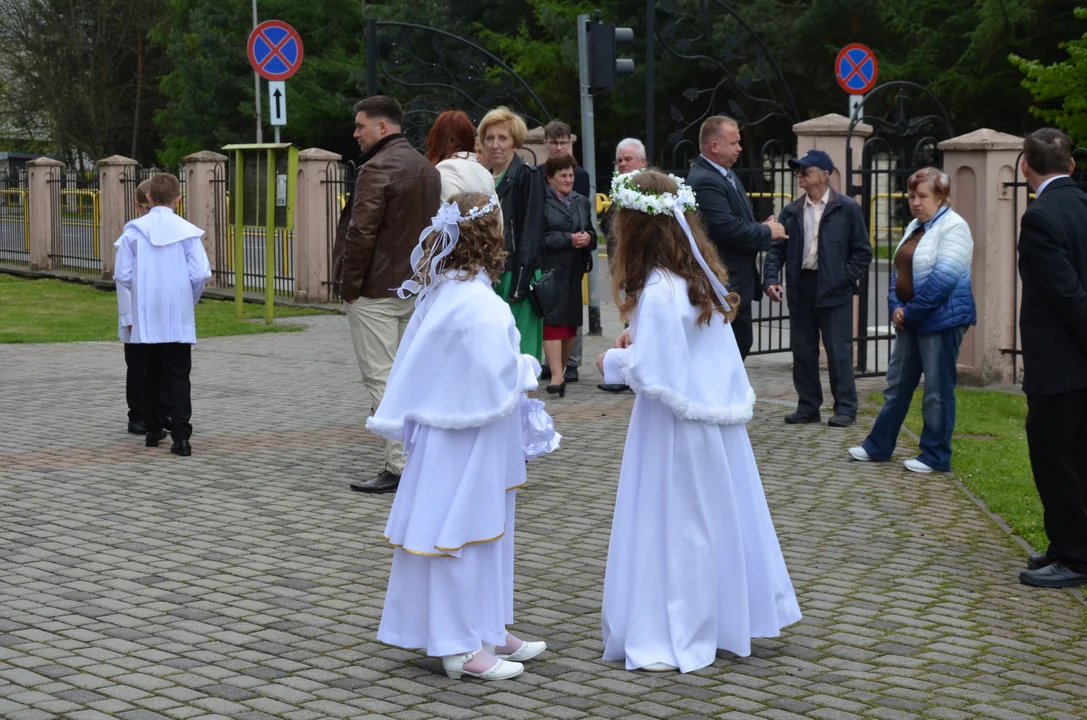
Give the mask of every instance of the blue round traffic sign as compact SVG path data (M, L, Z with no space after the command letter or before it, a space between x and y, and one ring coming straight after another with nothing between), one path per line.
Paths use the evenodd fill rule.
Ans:
M841 88L850 94L865 94L875 86L878 75L878 63L872 50L863 44L854 43L846 46L840 51L835 62L835 72L836 78Z
M269 20L259 24L250 34L248 42L248 54L250 62L256 72L267 80L274 81L286 80L298 71L303 59L303 44L297 31L287 23L277 20Z

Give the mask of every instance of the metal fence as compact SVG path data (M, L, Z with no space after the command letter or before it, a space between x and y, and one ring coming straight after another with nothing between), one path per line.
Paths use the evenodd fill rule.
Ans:
M187 196L187 179L183 167L179 167L172 171L165 168L159 168L154 166L146 167L133 166L127 169L122 179L125 189L124 197L125 201L125 217L126 221L134 219L138 216L137 209L137 203L135 191L139 184L159 173L172 172L178 178L181 188L181 195L176 210L177 214L188 219Z
M99 177L96 171L67 170L48 181L53 222L53 233L50 256L55 267L83 272L97 272L101 270L100 206Z
M30 264L30 232L27 173L26 168L13 168L0 175L0 262L15 264Z
M334 260L333 251L336 238L338 223L342 210L346 205L354 188L358 169L354 162L341 163L337 162L330 162L327 168L325 184L326 190L328 259L325 284L328 289L328 302L339 302L340 298L333 292L333 266Z
M233 164L216 165L212 182L215 222L218 228L214 250L215 262L213 281L218 287L233 288L236 283L236 240L239 230L233 212L231 188L233 184ZM242 223L240 227L242 239L242 292L264 293L265 289L265 269L267 256L266 227ZM295 232L280 227L275 230L273 242L273 284L275 296L294 296L294 246ZM262 188L257 196L264 197Z
M1020 359L1022 352L1019 323L1021 284L1018 268L1018 245L1021 226L1017 222L1014 235L1016 261L1011 280L1012 285L1013 309L1012 344L1010 348L1001 348L1001 353L1012 355L1013 384L1022 384L1024 372ZM1023 154L1021 152L1015 163L1015 180L1004 184L1005 189L1013 189L1013 218L1019 218L1021 209L1025 208L1037 197L1020 173ZM1081 189L1087 191L1087 148L1077 148L1072 152L1076 164L1073 179Z

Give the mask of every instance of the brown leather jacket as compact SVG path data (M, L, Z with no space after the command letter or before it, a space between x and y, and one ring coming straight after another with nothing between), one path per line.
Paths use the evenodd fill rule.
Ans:
M366 154L360 167L350 205L349 217L340 216L333 256L333 289L349 304L359 297L374 298L394 297L396 288L412 276L410 255L439 206L441 185L439 172L401 135L392 135L385 138Z

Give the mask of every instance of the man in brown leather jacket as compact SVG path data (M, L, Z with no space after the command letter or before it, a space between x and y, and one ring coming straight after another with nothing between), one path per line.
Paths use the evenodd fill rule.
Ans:
M400 134L404 111L394 98L373 95L357 103L354 136L363 152L349 211L340 221L334 251L334 288L344 301L357 360L371 400L371 412L380 404L399 343L414 310L414 298L400 299L394 291L413 275L409 256L439 206L441 180L438 171ZM385 441L385 469L373 480L352 483L350 489L369 493L395 492L404 466L403 444Z

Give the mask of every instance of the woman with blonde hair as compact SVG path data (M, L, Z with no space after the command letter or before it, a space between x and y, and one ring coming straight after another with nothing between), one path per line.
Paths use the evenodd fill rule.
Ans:
M626 383L637 393L625 447L607 561L602 612L604 660L624 661L628 670L689 672L713 664L718 648L748 657L753 637L774 637L801 616L772 522L745 425L751 418L755 400L730 323L739 305L739 296L726 290L727 274L697 215L694 194L681 180L649 169L615 177L610 195L617 211L612 228L616 239L614 288L617 305L630 327L598 362L607 383Z
M497 195L501 204L507 262L495 291L510 304L521 339L521 351L538 359L542 359L543 327L542 317L529 300L529 288L540 275L545 224L544 218L545 184L541 174L533 164L526 163L517 152L525 143L527 128L523 119L504 106L488 111L479 124L478 133L484 152L484 163L490 167Z

